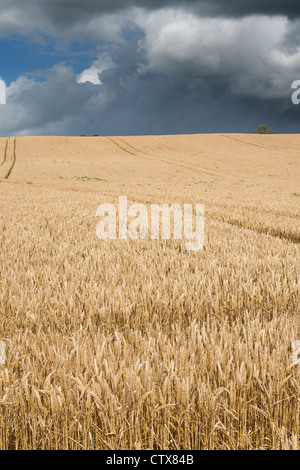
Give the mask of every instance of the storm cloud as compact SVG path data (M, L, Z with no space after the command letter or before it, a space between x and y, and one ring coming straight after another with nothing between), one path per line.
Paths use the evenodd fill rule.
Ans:
M216 17L224 16L227 17L240 17L258 14L259 15L276 15L285 16L289 18L295 18L300 16L300 3L296 0L251 0L247 1L235 0L132 0L27 0L25 9L23 0L1 0L1 18L9 21L15 19L14 25L17 26L18 21L23 18L31 18L31 23L42 21L42 23L50 23L62 26L73 25L88 20L96 15L101 15L107 13L124 11L134 7L150 10L155 10L162 9L167 7L188 9L200 14Z
M101 1L91 0L83 1L30 0L25 4L18 0L0 0L0 39L20 34L26 39L40 36L46 41L50 38L67 49L72 42L89 41L95 50L87 66L76 74L72 63L58 61L55 65L36 73L24 73L14 79L7 89L7 104L4 112L0 112L1 134L98 134L109 135L210 132L255 132L257 125L265 122L279 132L299 132L300 110L291 103L291 83L300 77L300 4L295 1L192 1L120 0Z

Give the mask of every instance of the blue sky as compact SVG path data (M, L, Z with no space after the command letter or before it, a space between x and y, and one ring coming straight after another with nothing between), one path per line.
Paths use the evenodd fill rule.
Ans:
M0 135L68 135L91 134L114 135L213 132L255 132L258 125L264 123L279 133L299 132L300 108L291 103L291 84L300 78L300 8L296 1L254 1L245 2L213 0L160 1L152 0L85 0L27 0L26 5L20 0L0 0L0 75L7 85L7 104L0 107Z
M97 47L86 40L83 44L77 41L69 41L65 44L57 44L55 38L32 33L25 37L16 34L0 39L1 73L2 78L8 86L20 76L24 74L38 77L42 71L50 68L59 62L64 62L73 66L76 73L79 73L90 65L97 55Z

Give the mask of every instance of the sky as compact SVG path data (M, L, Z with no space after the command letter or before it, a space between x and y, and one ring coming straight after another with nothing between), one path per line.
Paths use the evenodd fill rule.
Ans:
M300 79L300 0L184 0L25 0L0 0L0 77L6 84L6 104L0 104L0 136L15 135L130 135L213 133L255 133L258 125L265 124L277 133L300 133L300 106L292 103L292 83Z

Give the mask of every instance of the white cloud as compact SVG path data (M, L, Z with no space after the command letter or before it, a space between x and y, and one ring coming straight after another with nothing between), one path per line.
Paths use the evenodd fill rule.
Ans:
M3 81L0 76L0 105L2 105L6 104L6 85L4 81Z
M168 9L146 15L140 11L136 19L137 23L145 32L145 39L140 42L140 46L145 52L148 61L147 65L142 64L139 69L141 74L151 72L162 73L172 76L203 79L207 81L227 83L232 92L237 95L252 96L263 98L284 98L290 94L290 85L300 71L300 46L290 56L283 50L282 45L289 23L285 17L252 16L241 19L209 18L201 18L182 10Z
M19 95L23 92L37 85L37 82L33 79L29 79L29 78L25 76L21 76L15 81L11 82L10 86L8 87L7 88L6 95L8 100L13 97Z
M90 82L95 85L99 85L103 83L100 81L99 75L104 71L115 67L115 64L112 59L108 53L101 53L98 57L89 68L84 70L82 73L77 76L77 82L80 83Z
M77 80L78 83L84 83L89 82L95 85L99 85L102 83L99 77L99 70L96 66L92 65L89 69L85 69L82 73L78 75Z

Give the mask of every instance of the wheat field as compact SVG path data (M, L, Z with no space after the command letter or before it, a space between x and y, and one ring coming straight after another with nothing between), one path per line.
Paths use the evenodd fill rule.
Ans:
M14 137L0 139L0 339L6 345L6 363L0 366L0 449L81 449L144 450L299 449L300 366L292 362L292 343L300 339L300 210L300 135L213 135L117 137ZM185 250L184 240L99 240L96 235L96 208L103 203L117 203L119 195L126 195L130 203L199 203L205 205L205 243L202 251L190 252Z

